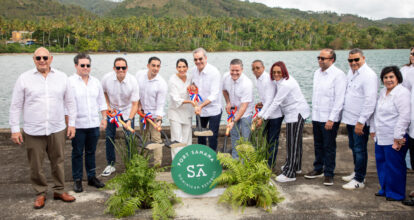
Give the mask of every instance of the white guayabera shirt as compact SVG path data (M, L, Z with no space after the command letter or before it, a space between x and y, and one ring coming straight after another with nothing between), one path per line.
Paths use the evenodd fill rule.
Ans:
M323 72L320 67L314 74L313 85L312 108L312 120L319 122L326 122L329 120L337 123L341 119L340 115L343 107L344 101L347 82L346 80L346 76L343 71L339 69L336 66L332 65Z
M277 91L276 95L273 99L272 103L270 104L269 108L264 111L262 110L259 114L259 116L265 119L269 118L271 113L277 108L280 107L282 112L285 117L284 119L286 123L293 123L298 121L298 113L305 119L309 116L310 112L309 107L306 101L296 80L290 75L288 79L283 78L277 82L276 80Z
M141 104L145 114L150 112L155 117L159 116L163 117L165 115L164 110L164 106L168 90L168 86L164 79L158 73L153 79L149 80L148 77L148 69L144 69L146 70L141 70L137 72L136 76L139 85L141 97Z
M268 73L264 71L261 76L257 79L256 80L256 86L259 96L261 102L262 102L263 106L261 111L265 111L269 107L273 100L277 92L277 88L275 84L273 83L272 82L269 73ZM269 112L269 118L267 119L273 119L282 117L283 115L281 111L280 107L276 107L273 112Z
M46 78L39 72L35 69L30 70L20 75L16 83L14 88L11 102L9 124L10 124L12 133L20 132L19 126L21 113L23 112L23 129L25 133L35 136L49 135L53 133L60 132L66 128L65 119L65 107L69 117L69 126L75 126L76 112L76 104L70 84L66 74L55 69L51 68Z
M138 102L140 98L140 93L137 81L133 76L127 73L123 81L119 82L114 71L113 71L106 74L101 81L104 93L108 93L107 94L109 98L110 106L113 110L120 110L126 118L130 115L132 104L132 102Z
M230 73L225 73L223 79L222 88L223 92L225 90L228 92L231 105L232 106L237 107L238 112L239 111L242 103L249 103L247 108L242 117L240 118L245 118L251 116L252 116L253 111L254 107L253 98L253 86L251 80L246 76L242 73L239 78L235 81L232 79Z
M198 88L199 93L203 100L203 101L208 100L212 102L206 106L202 108L200 116L205 117L213 116L217 115L221 113L221 89L220 91L221 85L220 81L221 79L221 75L217 68L212 65L208 63L201 72L195 67L191 70L192 76L192 81Z
M74 93L76 102L77 110L77 116L75 126L77 128L92 128L99 127L100 123L100 115L99 117L101 111L107 110L107 107L103 91L102 85L98 79L90 75L87 84L83 81L82 77L75 73L69 79L73 88Z
M411 114L410 119L411 121L409 131L409 136L412 138L414 138L414 97L413 93L414 89L414 68L412 68L408 70L405 75L405 78L403 78L403 82L402 85L406 87L410 92L411 94L411 98L409 99L405 98L405 102L411 103Z
M374 71L366 64L366 63L362 66L354 73L350 69L347 76L347 87L345 95L345 100L342 117L342 122L349 125L356 125L358 121L359 123L363 124L367 123L369 126L369 121L374 112L376 104L378 88L378 78Z
M406 100L410 100L411 95L409 91L404 87L399 84L395 87L394 87L388 95L386 95L387 88L383 88L380 92L373 120L371 119L370 133L377 133L375 138L379 146L380 145L391 145L394 143L394 139L402 139L407 132L408 128L410 124L411 108L411 104Z

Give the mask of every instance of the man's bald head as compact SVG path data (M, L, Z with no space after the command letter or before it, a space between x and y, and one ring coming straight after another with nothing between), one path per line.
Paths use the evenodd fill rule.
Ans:
M39 48L35 50L33 57L34 62L38 71L43 74L47 74L50 70L50 65L52 62L53 58L50 54L50 53L47 49L43 47L39 47Z

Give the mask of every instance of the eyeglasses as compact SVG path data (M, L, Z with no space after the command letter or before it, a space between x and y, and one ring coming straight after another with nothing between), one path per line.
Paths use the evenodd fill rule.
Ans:
M81 69L82 68L86 68L85 67L89 68L92 66L89 64L80 64Z
M412 56L414 56L414 52L413 52L409 54Z
M123 67L119 66L114 67L117 69L115 70L121 70L119 69L126 70L127 68L127 66L121 66Z
M350 63L354 62L352 61L359 62L360 60L360 58L355 58L353 59L348 59L348 62Z
M318 56L317 59L318 60L324 61L326 59L333 59L331 56L330 58Z
M203 60L203 57L199 58L194 58L194 62L201 61Z
M43 58L44 61L47 61L49 57L47 56L37 56L34 58L38 61L39 61Z

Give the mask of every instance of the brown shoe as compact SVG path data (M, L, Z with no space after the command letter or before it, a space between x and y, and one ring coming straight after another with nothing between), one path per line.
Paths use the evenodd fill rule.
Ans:
M77 199L76 198L72 196L65 192L65 193L60 194L55 192L54 195L54 200L61 200L65 202L73 202Z
M40 209L44 207L46 198L44 195L40 195L38 196L37 196L34 204L34 208L36 209Z
M413 198L414 196L414 191L411 191L409 195L409 197Z

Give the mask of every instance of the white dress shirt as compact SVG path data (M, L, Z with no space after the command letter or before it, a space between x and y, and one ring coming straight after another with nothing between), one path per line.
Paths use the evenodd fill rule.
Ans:
M125 117L123 118L129 118L131 111L132 106L132 102L138 102L140 98L140 93L137 81L136 81L135 77L128 73L126 75L123 81L121 82L117 79L116 75L117 74L113 71L104 75L101 81L104 93L108 95L110 106L113 110L120 110Z
M75 126L76 112L76 104L70 84L67 75L55 69L51 68L46 78L39 72L35 69L30 70L20 75L16 83L14 88L11 102L9 124L10 124L12 133L20 132L20 116L23 111L23 128L24 132L30 135L35 136L49 135L53 133L60 132L66 128L65 119L65 108L67 109L69 118L69 126Z
M408 82L407 82L406 78L410 75L414 74L414 64L410 64L412 65L406 66L406 65L402 67L401 66L400 72L401 72L403 77L403 81L402 85L406 87L407 88L411 91L411 86L412 84Z
M163 117L165 115L164 110L164 106L168 90L168 86L164 79L158 73L153 79L149 80L148 77L148 69L144 69L146 70L141 70L137 72L136 77L139 85L141 97L141 105L146 115L149 111L155 117L159 116Z
M203 100L203 101L208 100L212 102L204 107L202 109L200 116L205 117L213 116L217 115L221 113L221 84L220 79L221 81L221 75L217 68L212 65L208 63L200 73L196 66L191 70L192 76L192 81L198 88L199 94ZM198 103L201 104L203 103Z
M402 85L406 87L410 92L411 94L411 98L409 99L405 99L405 102L409 102L407 101L410 100L412 112L411 110L411 118L410 116L411 121L409 129L409 136L412 138L414 138L414 95L413 96L414 88L414 68L412 67L413 68L408 68L404 70L405 77L403 74L403 81ZM403 70L403 68L400 69Z
M190 104L183 104L183 100L191 100L188 93L187 88L191 83L191 77L187 76L185 83L176 75L178 74L173 74L169 79L168 85L169 93L168 117L171 120L176 121L182 124L192 124L192 116L194 112L193 106Z
M407 132L408 128L410 124L410 116L411 104L406 100L410 100L411 93L404 87L399 84L395 88L394 87L388 95L386 95L387 88L383 88L380 92L373 120L371 120L370 133L376 133L376 140L379 145L391 145L394 143L394 139L402 139Z
M345 93L346 89L346 76L342 70L338 69L335 65L331 65L331 66L323 72L320 67L314 74L313 85L312 108L312 120L319 122L326 122L329 120L335 122L340 121L341 117L340 117L344 102Z
M349 125L356 125L358 121L359 123L363 124L367 123L369 126L369 121L374 112L376 104L378 88L378 78L375 72L365 63L365 64L358 69L354 74L352 70L349 70L347 77L347 89L345 95L345 100L342 117L342 122Z
M101 83L98 79L90 75L87 84L83 81L82 77L75 73L69 79L74 92L76 102L77 110L77 116L75 126L77 128L94 128L100 126L100 115L99 117L101 111L107 110L107 107L103 90Z
M267 109L272 102L277 92L277 88L275 84L271 81L270 75L265 70L257 80L256 78L256 87L259 95L260 101L261 101L263 105L262 110L263 110ZM269 118L267 119L273 119L282 117L283 115L281 111L280 107L274 108L274 112L270 113L269 114Z
M254 107L253 98L253 85L250 79L242 73L239 78L235 82L232 78L229 72L223 75L222 90L228 92L231 106L237 107L237 111L239 111L242 103L248 103L246 110L241 118L245 118L251 116L253 112Z
M277 88L277 92L275 97L274 97L272 102L268 108L263 110L259 113L259 117L261 117L265 119L269 119L270 115L276 108L280 107L282 112L285 117L284 119L286 123L293 123L298 121L298 113L305 119L310 115L309 107L302 93L299 85L295 79L290 75L288 80L284 78L278 81L273 81L273 83L276 83Z

